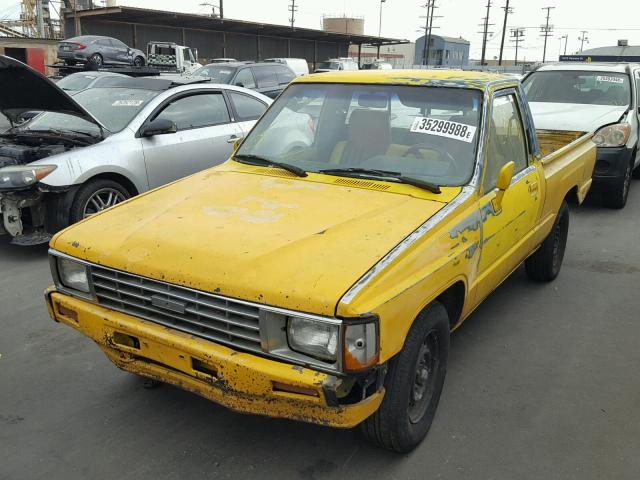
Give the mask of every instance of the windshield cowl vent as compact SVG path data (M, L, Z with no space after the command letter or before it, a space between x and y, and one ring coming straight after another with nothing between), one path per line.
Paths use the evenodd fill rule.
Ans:
M357 187L373 189L382 191L390 188L390 185L369 181L355 179L339 178L334 180L334 184L345 186Z

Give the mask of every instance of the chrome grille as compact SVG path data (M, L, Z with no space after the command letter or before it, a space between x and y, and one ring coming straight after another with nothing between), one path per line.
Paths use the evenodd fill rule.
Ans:
M138 276L92 265L91 274L94 290L99 304L108 308L219 343L256 352L262 352L259 325L259 308L229 299L216 296Z

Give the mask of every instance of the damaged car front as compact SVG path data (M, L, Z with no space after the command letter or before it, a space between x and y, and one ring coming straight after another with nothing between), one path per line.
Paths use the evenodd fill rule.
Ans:
M63 205L56 201L50 203L44 200L51 196L65 198L59 195L70 188L48 186L41 181L57 172L65 176L68 166L63 154L101 142L107 133L103 125L77 102L72 99L51 81L17 61L7 57L0 57L0 111L11 123L11 127L0 135L0 234L8 234L13 237L13 243L24 244L36 244L48 241L47 223L55 222ZM34 110L44 111L27 123L19 123L20 115Z

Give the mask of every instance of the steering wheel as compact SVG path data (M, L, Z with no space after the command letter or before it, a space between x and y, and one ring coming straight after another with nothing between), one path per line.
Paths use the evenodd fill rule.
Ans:
M460 170L454 157L447 151L440 147L430 144L423 143L419 143L411 146L404 154L402 157L403 159L412 155L419 159L428 160L421 151L422 149L426 149L434 151L445 156L449 160L449 164L453 166L456 174L461 174Z

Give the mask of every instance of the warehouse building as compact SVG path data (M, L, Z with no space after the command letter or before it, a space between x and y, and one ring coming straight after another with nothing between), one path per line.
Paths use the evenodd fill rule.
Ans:
M640 62L640 46L629 46L627 40L619 40L617 46L608 46L595 48L586 50L574 55L560 55L560 61L598 62Z
M331 58L347 56L351 44L356 45L359 52L364 45L387 45L407 43L403 40L350 33L334 32L213 17L201 15L119 6L65 12L65 37L81 35L103 35L117 38L132 47L144 50L149 41L165 41L197 48L199 60L204 63L211 59L223 57L241 60L261 60L274 57L286 57L305 58L312 67L318 62Z

